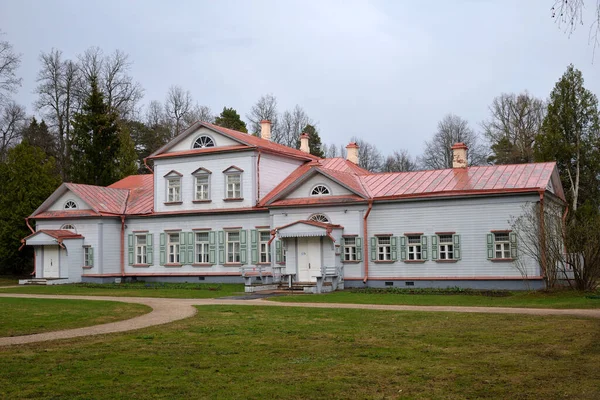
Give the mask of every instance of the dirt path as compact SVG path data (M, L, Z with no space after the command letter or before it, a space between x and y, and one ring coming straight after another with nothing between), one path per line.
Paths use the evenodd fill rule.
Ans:
M0 294L1 297L44 298L115 301L143 304L152 308L152 312L130 319L117 322L81 328L65 330L22 336L0 338L0 346L31 343L37 342L127 331L163 324L190 317L196 314L197 310L194 306L205 305L226 305L323 308L354 309L405 311L445 312L511 314L572 316L594 318L600 318L600 309L548 309L526 308L490 307L423 306L357 304L335 303L288 303L269 301L263 299L251 300L211 299L178 299L156 298L96 296L44 295L16 294Z

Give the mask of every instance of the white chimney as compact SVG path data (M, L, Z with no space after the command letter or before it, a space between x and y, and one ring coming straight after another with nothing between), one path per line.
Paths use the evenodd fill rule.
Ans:
M307 153L310 153L309 142L309 135L306 133L302 133L300 136L300 151Z
M346 159L358 165L359 161L358 153L359 149L359 147L356 142L351 142L346 146L347 152L347 154Z
M468 165L467 156L468 147L463 142L454 144L451 148L453 152L453 168L467 168Z
M267 140L271 141L271 121L267 120L261 120L260 125L261 123L261 138Z

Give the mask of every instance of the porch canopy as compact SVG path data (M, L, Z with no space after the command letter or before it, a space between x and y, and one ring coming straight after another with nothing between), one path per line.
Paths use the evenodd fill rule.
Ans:
M40 230L35 232L21 240L22 245L62 245L63 240L68 239L80 239L84 237L79 234L73 232L69 230Z
M292 223L279 227L275 228L274 232L277 237L282 238L311 237L329 236L334 242L336 241L332 235L333 230L344 228L340 225L307 220L299 220Z

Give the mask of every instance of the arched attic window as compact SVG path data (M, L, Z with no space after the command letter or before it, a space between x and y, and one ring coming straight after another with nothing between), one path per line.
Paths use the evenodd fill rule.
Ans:
M198 149L211 147L215 147L215 143L213 139L210 137L206 135L200 135L194 142L192 148L194 149Z
M313 187L310 194L313 196L329 195L331 194L329 188L328 188L324 185L320 184Z
M61 230L69 230L74 232L75 233L76 233L76 229L74 225L70 224L64 224L61 228Z
M76 209L78 208L76 202L72 200L68 200L64 205L64 209Z
M324 214L320 213L316 213L316 214L311 215L308 220L311 221L326 223L330 223L330 221L328 217Z

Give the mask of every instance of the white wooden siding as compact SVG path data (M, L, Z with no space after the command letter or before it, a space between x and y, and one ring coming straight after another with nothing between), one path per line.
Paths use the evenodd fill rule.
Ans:
M200 127L199 129L189 135L166 152L167 153L191 150L194 142L198 136L205 135L210 136L215 142L215 146L217 147L235 145L240 145L240 143L229 138L225 136L203 127Z
M260 191L259 195L261 199L270 192L280 183L286 178L303 163L302 161L290 159L269 154L262 153L259 165L260 171Z
M90 209L92 208L79 197L69 190L68 190L64 194L57 199L48 209L50 211L63 211L65 203L69 200L74 200L77 205L78 209Z
M316 185L320 184L324 185L329 188L331 195L348 195L353 193L347 189L328 178L320 174L316 174L316 175L308 179L290 193L284 197L287 198L298 198L311 197L310 195L311 191Z

